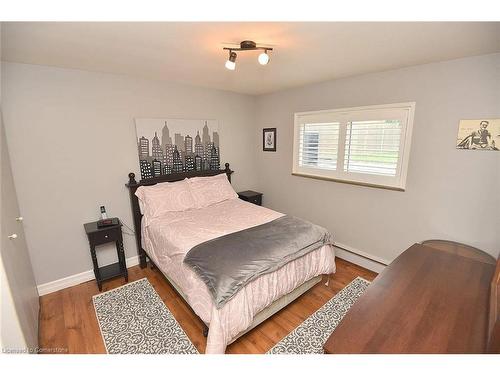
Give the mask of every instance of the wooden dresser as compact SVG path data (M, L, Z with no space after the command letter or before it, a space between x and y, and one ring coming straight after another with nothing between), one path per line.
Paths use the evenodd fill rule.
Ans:
M390 264L373 282L351 309L330 337L324 347L325 353L487 353L488 338L494 326L488 321L496 317L490 318L490 284L495 273L496 262L493 257L477 249L452 242L433 240L411 246Z

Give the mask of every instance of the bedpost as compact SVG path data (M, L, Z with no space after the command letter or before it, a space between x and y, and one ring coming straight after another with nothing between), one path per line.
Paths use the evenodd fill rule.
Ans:
M231 175L233 172L230 168L230 167L229 163L225 163L225 170L224 170L226 174L229 181L230 183L231 181Z
M137 184L136 180L135 179L135 174L131 172L131 173L128 174L129 179L128 186Z
M141 216L138 199L135 195L135 193L139 185L135 179L135 174L131 172L128 174L129 180L126 185L129 189L130 199L131 203L135 234L140 266L142 268L146 267L146 252L142 249L141 232Z

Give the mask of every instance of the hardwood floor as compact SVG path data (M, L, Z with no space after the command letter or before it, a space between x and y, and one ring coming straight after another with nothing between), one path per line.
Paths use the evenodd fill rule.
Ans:
M41 297L39 341L42 352L85 353L106 353L100 333L91 297L99 293L95 280L88 282L46 295ZM337 272L330 276L329 286L325 286L326 278L292 303L226 348L226 353L265 353L273 346L355 278L359 276L371 281L378 274L338 258L336 258ZM175 292L157 269L146 268L142 270L139 266L129 267L129 282L146 277L153 286L198 350L203 354L207 339L202 335L202 324L189 307ZM103 292L125 284L123 277L104 282Z

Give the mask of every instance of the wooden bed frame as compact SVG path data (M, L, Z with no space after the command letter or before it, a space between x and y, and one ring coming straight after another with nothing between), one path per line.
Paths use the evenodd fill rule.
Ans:
M135 173L128 173L129 180L126 186L129 190L135 233L140 267L145 268L147 264L147 260L161 272L169 284L186 303L192 311L194 315L198 316L188 303L186 296L173 280L167 275L163 273L159 267L153 262L142 247L142 238L141 225L142 215L140 211L138 198L135 194L136 190L141 186L150 186L164 182L174 182L183 180L187 178L213 176L225 173L231 183L231 176L233 172L230 168L229 163L225 163L225 169L215 170L194 171L169 174L142 180L138 182L135 179ZM286 306L322 280L322 275L313 278L307 281L289 293L281 297L256 315L252 323L248 329L241 333L230 342L234 341ZM203 333L205 337L208 335L208 327L202 319L198 317L204 326Z

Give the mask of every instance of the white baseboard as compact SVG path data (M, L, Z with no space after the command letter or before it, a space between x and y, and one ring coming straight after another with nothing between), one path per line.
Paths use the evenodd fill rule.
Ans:
M344 244L338 243L338 241L335 245L336 256L340 258L375 272L379 273L391 262L384 259L367 253Z
M93 269L87 271L49 282L43 284L37 285L38 293L41 296L63 289L85 282L95 279ZM139 256L133 256L126 259L126 263L127 267L131 267L139 264Z
M362 251L340 243L335 243L336 256L338 257L378 273L380 273L390 262ZM55 292L78 284L95 279L93 270L89 270L84 272L63 278L37 286L38 292L40 296ZM139 264L139 256L133 256L126 259L127 268Z

